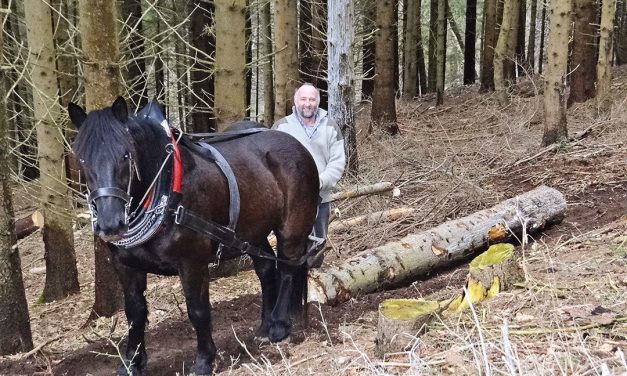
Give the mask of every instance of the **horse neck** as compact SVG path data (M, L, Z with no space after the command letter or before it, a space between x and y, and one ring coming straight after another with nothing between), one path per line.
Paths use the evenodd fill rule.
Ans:
M159 137L153 132L142 132L143 137L135 139L136 158L136 167L138 174L134 171L133 172L131 187L133 197L137 196L137 200L141 199L156 178L167 156L166 148L167 142L164 137Z

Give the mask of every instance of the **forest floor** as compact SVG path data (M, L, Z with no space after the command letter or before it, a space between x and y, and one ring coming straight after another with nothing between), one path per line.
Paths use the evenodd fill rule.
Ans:
M409 339L407 351L378 358L373 355L378 303L389 297L419 297L441 299L461 290L466 280L467 263L434 272L429 277L402 288L357 297L336 306L310 305L310 326L293 334L289 342L275 345L253 338L260 314L259 284L252 270L213 281L210 292L213 309L213 335L219 351L215 366L218 375L360 375L417 374L626 375L627 369L627 191L627 69L616 70L612 88L615 105L609 118L595 119L593 102L575 105L568 110L569 135L576 136L585 130L585 136L549 150L539 147L543 131L541 95L513 96L511 105L502 109L491 95L477 94L478 86L456 88L446 91L444 105L436 108L432 96L398 103L399 136L391 137L377 131L367 136L369 105L362 105L357 112L360 175L343 179L338 190L388 180L401 190L400 196L372 195L334 203L340 219L391 208L412 207L415 213L395 222L356 225L345 232L330 232L326 264L338 263L354 254L489 207L544 184L563 192L569 205L563 222L533 236L523 250L527 279L522 287L501 294L471 311L439 317L422 336ZM0 375L113 375L118 365L117 346L123 346L127 327L123 313L85 324L93 301L93 257L90 228L75 229L81 293L53 303L37 304L44 283L43 250L39 232L19 242L36 352L0 357ZM177 278L152 276L147 291L151 321L146 335L149 375L184 375L195 354L196 338L187 316L180 285ZM19 217L33 211L33 186L23 185L16 190L15 205Z

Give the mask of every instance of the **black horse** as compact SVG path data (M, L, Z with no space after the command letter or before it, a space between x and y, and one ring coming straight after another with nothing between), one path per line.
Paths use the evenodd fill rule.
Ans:
M261 283L262 293L261 322L256 334L277 343L290 334L292 317L302 314L306 303L306 252L317 209L319 184L316 166L308 151L295 139L285 133L269 130L244 133L212 142L214 153L169 127L155 101L135 115L130 117L124 99L120 97L110 107L88 113L74 103L68 106L70 118L79 131L72 149L85 174L94 233L110 244L112 259L123 288L129 330L125 364L120 373L141 374L147 363L144 336L148 310L144 294L148 274L179 275L186 299L188 314L197 335L197 352L193 371L197 374L211 374L216 351L211 332L210 306L208 292L209 264L221 258L247 253L253 255L254 267ZM272 230L277 237L277 251L275 255L267 239Z

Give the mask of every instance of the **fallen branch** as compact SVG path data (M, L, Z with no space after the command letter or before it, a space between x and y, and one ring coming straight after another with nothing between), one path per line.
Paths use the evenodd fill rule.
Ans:
M483 210L466 217L447 222L439 226L421 233L408 235L400 240L361 253L350 258L340 265L310 271L309 279L309 300L331 304L347 300L354 295L396 286L412 281L431 272L435 269L469 257L486 249L489 243L503 242L516 237L520 239L524 228L526 233L532 233L542 229L549 224L561 221L566 209L566 202L563 195L557 190L545 186L541 186L533 190L505 201L489 209Z
M381 193L391 191L394 198L401 194L398 188L394 188L391 182L380 182L371 185L363 186L356 188L357 189L342 192L338 192L331 195L331 201L350 198L377 193Z
M354 226L367 223L370 224L375 224L384 221L393 221L412 214L416 209L404 207L403 208L399 208L382 211L337 221L332 222L329 226L329 231L339 232L344 231Z
M26 237L43 227L44 221L43 215L39 211L35 211L29 216L22 218L16 220L14 224L15 229L15 233L18 240Z

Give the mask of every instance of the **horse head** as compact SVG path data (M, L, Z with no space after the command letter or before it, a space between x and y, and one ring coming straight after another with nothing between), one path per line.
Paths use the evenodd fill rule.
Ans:
M88 190L87 199L91 214L94 233L106 241L118 241L128 229L130 215L148 186L146 181L155 175L153 171L146 172L141 169L142 162L152 158L161 158L160 153L154 147L154 143L163 141L154 137L166 137L155 134L160 131L154 127L140 125L134 117L129 116L127 104L122 97L118 97L110 107L86 113L84 109L73 103L68 104L68 110L71 121L79 131L73 146L73 152L79 163L83 172Z

